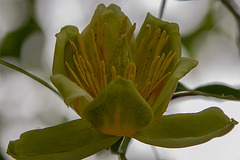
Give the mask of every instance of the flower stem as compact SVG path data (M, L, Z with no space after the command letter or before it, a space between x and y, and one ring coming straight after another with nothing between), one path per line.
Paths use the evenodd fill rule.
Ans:
M126 156L124 155L126 154L120 154L120 159L123 160L127 160Z
M110 147L111 151L116 154L118 154L120 159L123 160L127 160L125 155L130 141L131 141L131 138L129 137L122 137L122 138Z
M127 149L129 144L131 140L131 138L129 137L124 137L121 145L119 148L120 158L122 160L127 160L126 155L125 157Z
M119 149L120 149L120 152L125 154L127 150L127 148L131 140L131 138L129 137L124 137L123 141Z
M38 82L51 90L59 96L61 97L61 96L56 89L51 86L50 84L36 76L26 71L21 68L16 66L1 59L0 60L0 64L1 64L16 71L21 73L37 81Z

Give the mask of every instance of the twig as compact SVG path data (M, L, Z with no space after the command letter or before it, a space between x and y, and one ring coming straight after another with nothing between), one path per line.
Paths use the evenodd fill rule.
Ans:
M238 20L240 23L240 8L234 0L221 0L224 5L231 11Z
M166 2L166 0L162 0L160 8L162 8L160 10L159 17L161 20L163 15Z
M59 91L57 91L49 84L43 80L36 76L26 71L21 68L16 66L1 59L0 60L0 64L4 65L5 66L21 73L22 73L27 76L35 80L51 90L59 96L61 97L61 95L57 92Z

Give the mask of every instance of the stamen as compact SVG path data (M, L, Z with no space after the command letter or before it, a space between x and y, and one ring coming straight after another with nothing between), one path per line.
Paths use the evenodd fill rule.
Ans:
M127 33L127 40L130 46L132 35L133 37L133 33L136 27L136 23L134 23L130 28Z
M150 55L155 47L160 35L160 31L161 31L159 27L155 32L151 41L148 47L145 55L143 64L141 69L139 73L140 74L138 78L138 80L144 79L143 78L147 65L148 61L149 61Z
M88 60L88 57L85 49L85 45L83 40L80 34L77 34L77 38L78 44L81 52L81 56L82 55L84 60Z
M147 95L147 91L151 89L150 88L152 83L153 82L149 81L145 83L147 84L144 86L146 86L144 90L141 90L143 91L139 93L143 96L143 97L146 101L146 97L149 95Z
M149 96L145 99L148 99L151 95L152 93L159 85L167 76L171 74L171 72L169 72L162 77L161 78L158 82L158 83L153 86L155 87L151 87L151 90L150 88L146 94Z
M127 26L127 20L128 20L127 16L125 16L122 23L119 33L119 37L120 39L122 35L123 36L126 32Z
M106 73L106 69L104 61L101 61L101 67L100 65L101 71L101 82L103 90L105 87L106 89L107 84Z
M116 73L116 69L115 66L112 66L111 70L112 80L115 80L117 77Z
M71 68L67 61L65 61L65 64L67 68L73 77L76 82L80 87L84 89L83 85L82 84L77 76Z
M133 77L132 81L135 82L136 77L136 73L137 71L135 63L133 63L132 66L133 66L132 69L132 73Z
M157 45L155 53L154 58L160 54L169 37L168 34L166 37L166 32L164 29L161 34L160 38Z
M101 38L102 42L101 48L102 50L103 56L106 66L110 65L109 64L109 59L108 48L107 43L108 45L107 40L107 23L104 23L103 29L102 40Z
M100 49L100 29L99 24L99 20L98 18L95 22L94 29L95 33L94 36L97 49Z
M88 71L90 75L90 80L89 78L92 87L95 94L98 95L100 92L100 87L97 79L96 78L95 74L88 60L86 63L88 70Z
M73 51L76 56L80 55L78 53L78 52L77 48L75 44L72 40L69 40L69 42Z
M152 82L155 83L157 82L159 76L157 76L161 73L161 69L160 68L165 57L165 53L163 53L162 56L161 56L159 61L158 61L154 71L154 76L153 74Z
M160 56L156 57L153 61L151 65L147 79L144 86L143 87L141 91L140 89L140 93L144 92L146 89L148 82L152 81L153 78L155 74L154 72L158 62L159 62Z
M91 31L91 40L94 56L95 62L92 62L92 66L93 65L96 72L99 73L98 69L99 69L100 64L100 60L99 53L97 47L96 40L95 42L95 37L96 33L95 35L94 32L91 28L90 33Z
M146 32L139 46L136 57L136 67L139 68L140 62L142 57L141 56L141 55L148 40L150 36L151 32L151 25L146 25Z
M172 53L171 55L172 51L170 51L162 64L160 70L159 68L160 71L158 77L162 77L165 72L169 66L169 65L176 54L176 51L173 55Z
M91 92L93 97L96 97L97 93L96 94L96 90L94 90L93 83L91 76L86 66L85 62L82 57L81 55L80 57L80 61L86 76L86 79L89 84L89 89ZM88 60L87 62L89 63Z
M78 72L80 76L83 81L87 86L89 89L89 85L86 79L85 78L83 69L80 67L79 62L77 62L76 57L77 56L73 55L73 59L76 67L77 67ZM84 87L83 89L85 89Z
M131 62L131 64L130 62L126 68L124 77L127 79L132 80L134 83L136 74L136 68L135 63Z

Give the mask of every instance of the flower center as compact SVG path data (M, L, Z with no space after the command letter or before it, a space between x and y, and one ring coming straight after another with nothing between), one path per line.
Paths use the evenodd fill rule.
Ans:
M115 79L120 76L133 81L136 87L145 100L152 106L155 102L164 84L164 80L171 74L169 67L176 53L168 52L168 54L163 53L162 51L169 38L169 37L164 29L162 33L160 28L156 29L152 36L151 26L147 24L145 34L138 47L134 63L130 48L132 36L136 26L135 22L127 31L127 17L125 17L119 32L119 41L114 47L113 51L109 51L107 44L108 44L107 34L108 32L108 23L104 24L102 31L100 31L99 22L97 19L95 23L94 28L90 30L91 46L94 54L90 55L80 34L77 35L77 41L76 45L71 39L69 42L74 53L73 56L73 61L76 69L73 69L66 60L65 64L73 81L90 94L94 98L105 88L110 81ZM116 56L111 58L110 55ZM114 55L110 53L114 51Z

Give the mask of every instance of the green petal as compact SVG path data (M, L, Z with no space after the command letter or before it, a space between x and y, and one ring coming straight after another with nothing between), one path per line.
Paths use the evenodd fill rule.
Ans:
M208 141L213 138L222 136L229 132L238 122L233 119L230 120L223 112L222 110L216 107L212 107L204 110L198 113L179 114L173 115L163 116L157 121L153 124L147 128L146 128L135 135L134 134L134 138L144 143L157 146L169 148L178 148L191 146L203 143Z
M181 58L175 69L166 82L166 83L160 93L158 98L152 108L154 110L154 114L155 120L156 120L161 117L164 112L165 112L169 102L172 97L173 94L176 89L178 82L178 80L182 78L184 76L190 71L197 66L198 62L196 60L188 58L182 57L184 58Z
M109 56L110 60L112 55L111 53L113 48L117 42L120 37L119 34L123 21L126 16L123 12L122 12L120 7L114 4L110 4L107 8L104 4L100 4L96 9L91 21L88 25L81 33L83 39L86 45L86 47L89 52L91 58L94 58L90 36L90 30L93 29L96 33L95 27L94 27L97 20L99 21L99 29L102 33L105 22L107 25L107 41ZM132 36L130 48L133 53L134 53L136 49L134 36L133 38ZM130 30L129 29L132 25L129 19L127 18L126 30Z
M66 76L68 75L65 69L65 63L66 59L72 59L73 52L71 46L70 48L69 41L70 39L74 41L75 40L77 35L79 32L77 28L73 26L66 26L61 29L60 33L56 34L56 39L57 37L55 48L53 65L52 70L53 74L62 74ZM74 69L75 67L76 66L72 67L73 62L71 63L70 61L69 65Z
M64 102L68 105L72 105L73 109L81 116L82 112L83 109L89 104L93 101L93 98L85 91L81 88L75 83L63 75L59 74L56 74L51 76L51 80L52 82L58 90L63 97L64 98Z
M116 142L121 137L108 136L104 135L99 132L95 130L89 129L87 124L82 119L76 120L48 128L29 131L21 135L19 140L13 141L10 142L8 148L7 153L16 159L23 160L78 160L87 157L100 151L110 146Z
M146 101L144 100L135 87L132 81L122 78L118 78L110 83L105 90L101 92L99 96L95 98L93 102L83 111L83 115L82 117L89 121L92 126L100 131L105 134L123 136L131 136L144 127L148 126L152 122L153 114L152 110Z
M172 63L173 65L168 67L170 71L174 66L175 63L177 63L181 56L181 39L179 31L179 26L175 23L170 23L157 18L148 13L142 26L136 39L137 46L138 48L146 32L146 25L151 25L151 34L149 39L146 45L145 50L146 51L147 50L147 46L149 45L152 38L156 29L160 28L162 30L160 31L166 30L167 34L168 36L169 34L169 38L165 46L162 51L162 53L168 54L172 49L173 54L175 52L177 53L174 58ZM154 54L153 53L149 60L153 59L153 57ZM145 56L142 56L142 60L144 57ZM145 53L147 52L143 52Z

